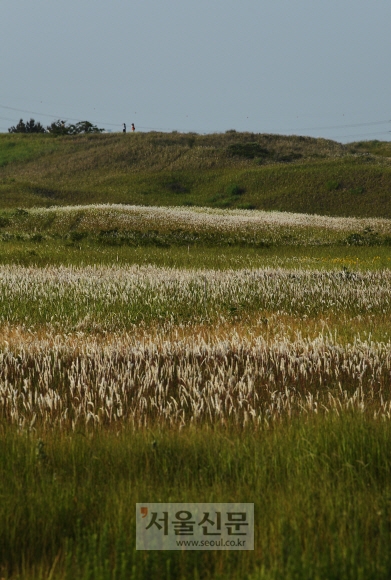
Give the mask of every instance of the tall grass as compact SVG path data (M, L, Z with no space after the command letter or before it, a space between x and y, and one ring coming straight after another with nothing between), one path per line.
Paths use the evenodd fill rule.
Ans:
M99 340L78 333L73 337L50 334L34 337L25 332L5 342L1 357L0 396L1 400L0 419L23 428L37 428L49 430L56 426L75 431L79 428L119 427L130 424L136 427L172 426L178 428L190 425L217 424L243 427L250 423L255 429L278 422L287 417L332 414L355 410L364 415L388 420L391 416L391 399L389 376L391 364L390 343L377 343L356 338L353 343L341 344L331 337L319 336L313 340L296 336L295 340L277 338L247 337L235 331L218 333L208 339L204 329L199 328L197 335L169 340L163 330L134 337L130 334L115 335Z
M391 520L390 503L390 423L364 419L358 413L344 413L343 417L313 418L281 424L276 428L240 431L228 428L134 431L130 429L90 433L81 431L72 437L62 432L18 432L7 428L0 442L0 451L3 474L0 480L0 558L3 577L21 578L142 579L158 575L163 579L212 578L325 579L389 578L391 570L390 543ZM256 523L254 552L135 552L135 502L146 501L235 501L255 502Z

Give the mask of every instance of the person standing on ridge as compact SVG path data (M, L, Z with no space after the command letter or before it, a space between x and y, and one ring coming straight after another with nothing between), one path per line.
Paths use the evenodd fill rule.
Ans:
M127 124L123 123L123 133L126 133L126 125Z
M135 126L134 123L132 123L131 128L132 132L136 131L135 130Z

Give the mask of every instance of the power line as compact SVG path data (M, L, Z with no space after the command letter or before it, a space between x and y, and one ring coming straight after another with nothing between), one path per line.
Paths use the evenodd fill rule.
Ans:
M374 135L372 136L387 134L391 134L391 131L381 131L383 132L379 132L363 133L359 134L341 135L333 137L333 139L344 138L359 137L363 136L367 136Z
M73 117L68 117L64 115L56 115L45 113L41 113L34 111L22 109L17 108L3 105L0 104L0 108L1 108L18 112L48 117L56 119L66 118L71 120L76 121L82 122L84 120ZM143 126L137 125L141 129L153 130L158 131L172 131L172 128L160 128ZM121 127L123 123L117 123L99 122L99 124L116 127ZM6 118L1 116L0 119L14 121L13 119Z
M305 131L306 130L323 130L343 128L347 128L379 125L387 123L391 123L391 118L383 121L377 121L358 123L327 126L301 127L293 130ZM18 109L13 107L0 105L0 107L7 108L11 110L35 114L41 114L45 116L49 116L55 118L67 118L79 121L81 119L77 119L74 117L62 116L39 113L22 109ZM69 107L69 104L49 102L40 100L31 101L31 99L28 99L29 102L44 105L50 105L62 107ZM172 128L166 128L146 127L138 125L140 128L144 129L164 131L172 131ZM104 124L114 126L122 126L122 123L101 123ZM21 100L26 102L26 98L14 97L15 100ZM5 94L0 92L0 98L7 97ZM368 114L367 110L364 114ZM201 134L203 132L197 131ZM93 105L89 106L93 108Z
M4 117L0 117L1 120L5 120L7 121L14 122L14 119Z
M359 127L370 126L380 125L384 124L391 123L390 119L382 121L367 122L363 123L349 124L332 126L324 127L326 126L320 127L306 127L299 129L302 130L326 130L330 129L347 128Z
M0 108L11 110L18 112L26 113L31 114L49 117L57 119L61 118L61 116L57 115L48 114L42 113L40 113L33 111L21 109L16 108L3 105L0 105ZM70 119L77 120L74 118L70 117Z
M296 129L300 131L331 130L332 129L343 128L366 127L386 124L391 123L391 120L388 119L383 121L377 121L361 123L339 125L318 127L311 127ZM65 118L75 121L82 122L83 119L61 115L56 115L45 113L41 113L34 111L12 107L0 104L0 108L21 113L24 113L58 119ZM391 133L391 131L380 131L382 132L377 132L356 134L342 135L332 137L328 137L333 139L346 138L354 138L371 135L382 135ZM161 128L137 125L139 129L154 131L173 131L173 128ZM122 127L122 123L117 123L99 122L99 124L114 127ZM6 120L12 122L16 120L5 117L0 117L1 120ZM6 130L6 128L0 128ZM206 134L202 132L201 134Z
M173 131L173 129L169 128L165 128L147 127L138 125L138 128L143 129L147 129L153 131Z
M0 104L0 108L2 108L18 112L24 113L44 116L56 119L60 119L64 118L72 120L81 122L86 119L80 119L73 117L69 117L65 115L56 115L45 113L41 113L34 111L17 108L4 105ZM172 131L172 128L161 128L142 126L138 125L139 129L143 129L161 131ZM116 127L122 127L122 123L99 122L99 124ZM12 119L3 118L3 119L12 121Z
M55 119L60 119L65 117L66 118L75 121L82 122L86 119L80 119L73 117L69 117L65 115L55 115L46 113L42 113L34 111L21 109L7 106L3 105L0 105L0 109L1 108L14 111L41 116L49 117ZM98 124L102 124L118 127L122 125L119 123L113 124L115 123L102 123L104 122Z

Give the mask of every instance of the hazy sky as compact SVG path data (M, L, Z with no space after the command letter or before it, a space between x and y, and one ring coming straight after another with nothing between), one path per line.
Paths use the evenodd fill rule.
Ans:
M230 130L321 136L344 142L365 139L391 140L391 0L34 0L0 0L0 131L4 132L19 120L32 117L46 125L59 117L68 121L87 120L114 131L120 130L123 121L141 131L156 130L206 133Z

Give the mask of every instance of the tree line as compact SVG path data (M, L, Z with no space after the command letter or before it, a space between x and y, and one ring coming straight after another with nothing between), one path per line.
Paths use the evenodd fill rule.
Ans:
M8 128L8 133L49 133L57 135L73 135L85 133L100 133L104 131L104 128L99 128L88 121L82 121L75 124L67 124L66 121L60 119L53 122L45 128L40 122L36 122L32 117L30 120L25 122L21 118L17 125Z

